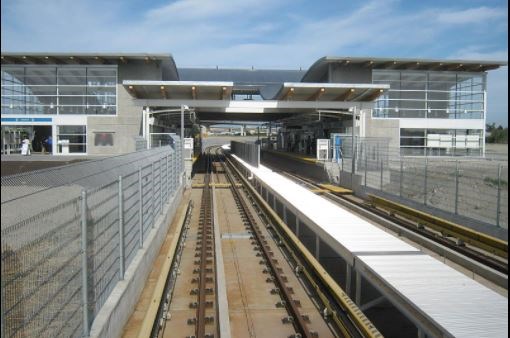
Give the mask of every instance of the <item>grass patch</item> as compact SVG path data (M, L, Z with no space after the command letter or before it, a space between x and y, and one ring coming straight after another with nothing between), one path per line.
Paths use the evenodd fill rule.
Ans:
M484 183L489 186L497 187L498 185L498 179L496 178L489 177L485 177L484 179ZM504 180L501 180L501 187L503 188L508 187L508 182Z

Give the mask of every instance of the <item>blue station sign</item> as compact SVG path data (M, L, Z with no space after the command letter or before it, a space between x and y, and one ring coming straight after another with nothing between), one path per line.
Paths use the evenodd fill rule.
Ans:
M6 118L1 117L1 122L52 122L52 118L38 118L22 117L10 118L12 117Z

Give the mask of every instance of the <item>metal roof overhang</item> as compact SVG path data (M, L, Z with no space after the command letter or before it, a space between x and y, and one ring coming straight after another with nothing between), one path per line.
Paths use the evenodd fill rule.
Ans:
M134 98L146 100L167 100L171 101L180 100L191 100L193 101L185 104L190 105L194 103L207 106L207 102L200 101L230 101L231 94L234 87L234 82L202 81L148 81L126 80L122 84ZM314 83L284 82L275 96L272 100L252 101L255 102L290 101L297 102L303 101L303 106L308 106L307 102L369 102L373 101L385 91L389 89L389 85L383 84L354 84L332 83ZM217 107L217 103L210 102L211 105ZM268 108L272 106L274 104L269 104Z
M230 98L234 84L231 82L209 81L148 81L126 80L122 84L134 98L146 99L183 100L225 100Z
M382 94L385 90L389 89L389 85L373 84L355 84L333 83L284 83L275 97L276 100L309 101L357 101L366 102L373 101Z
M164 61L170 61L174 64L173 57L169 54L134 53L75 53L35 52L1 52L1 63L4 64L110 64L127 63L134 60L139 60L147 62Z
M509 65L507 61L470 60L427 59L413 58L388 58L366 57L332 57L326 56L316 61L308 70L303 77L301 81L306 82L315 82L322 78L327 73L329 64L336 64L342 66L352 66L365 67L375 69L415 70L452 71L481 72L496 69L500 67Z
M360 109L368 109L373 107L373 101L386 90L389 89L389 85L381 84L337 84L311 83L284 83L273 100L230 100L234 84L231 82L179 81L136 81L126 80L122 83L134 99L134 104L141 107L151 107L155 109L161 109L165 107L178 107L186 105L194 109L200 120L214 121L273 121L297 114L313 113L320 109L343 110L356 106Z

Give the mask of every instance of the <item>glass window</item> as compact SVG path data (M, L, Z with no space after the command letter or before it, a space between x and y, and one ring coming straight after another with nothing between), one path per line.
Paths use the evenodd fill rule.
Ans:
M56 85L57 83L56 68L52 67L27 67L25 73L25 79L24 81L25 85L37 86L44 85Z
M116 71L108 68L88 68L87 81L88 86L115 86L117 78Z
M426 130L424 129L410 129L402 128L400 131L401 138L402 137L424 137L426 132Z
M116 115L116 103L117 67L82 66L60 67L40 65L14 66L2 66L2 113L7 114L98 114Z
M69 86L67 85L76 86L87 86L86 68L59 68L58 71L58 82L59 86Z
M455 72L425 71L373 70L373 83L398 83L398 85L391 85L391 90L376 101L373 117L429 118L462 119L483 119L485 98L483 90L485 86L485 75L477 73Z
M58 126L57 131L57 150L59 153L63 153L63 147L66 147L66 143L68 145L69 153L85 153L86 151L87 138L86 131L86 126L80 125L67 125L65 126Z

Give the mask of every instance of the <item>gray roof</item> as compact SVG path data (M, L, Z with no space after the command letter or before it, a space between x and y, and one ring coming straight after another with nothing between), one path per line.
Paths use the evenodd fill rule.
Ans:
M178 68L179 78L183 81L225 81L234 82L234 85L265 84L271 84L287 82L298 82L306 72L305 70L285 70L263 69L246 69L200 68Z
M133 61L140 62L155 62L161 64L163 71L163 78L170 80L178 79L177 70L174 59L171 54L155 53L126 53L122 52L116 53L111 52L107 53L103 52L7 52L1 51L1 65L10 64L78 64L83 65L94 64L125 64Z
M270 99L274 97L284 82L299 82L306 71L304 70L286 70L264 69L250 69L206 68L178 68L179 79L183 81L226 81L233 82L236 91L244 91L248 93L260 92L261 96L265 99Z
M496 69L500 67L509 65L507 61L471 60L426 59L414 58L391 58L369 57L344 57L340 56L336 57L327 56L319 59L310 67L302 79L303 82L317 82L327 73L329 64L334 64L346 67L365 67L375 69L423 70L452 71L484 72L484 71Z

